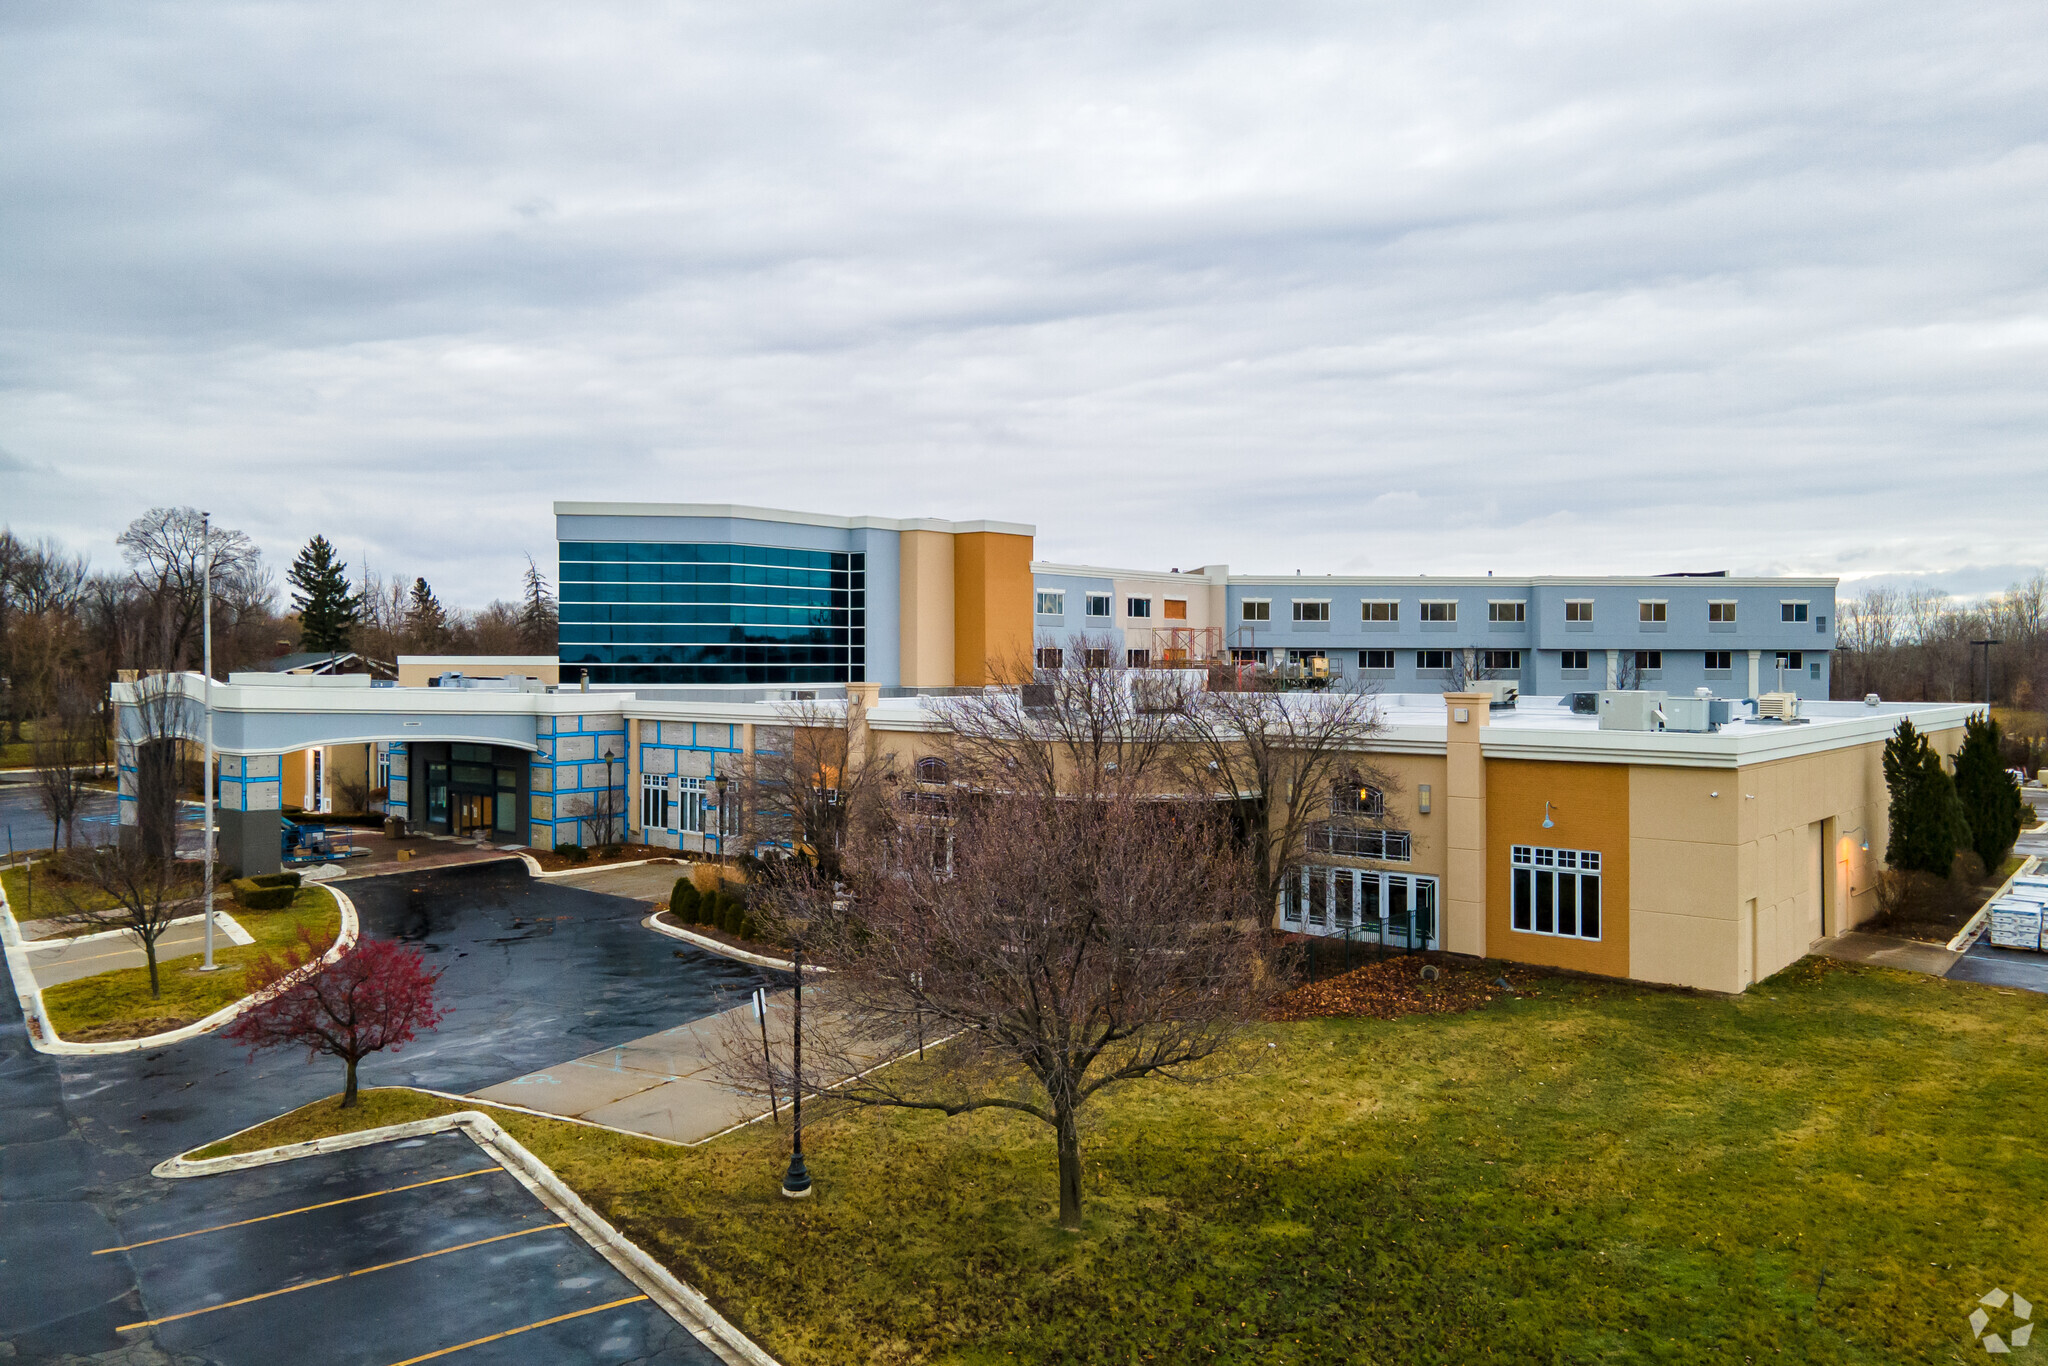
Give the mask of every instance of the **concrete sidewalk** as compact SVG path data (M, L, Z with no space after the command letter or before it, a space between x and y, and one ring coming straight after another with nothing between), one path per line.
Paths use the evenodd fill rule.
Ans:
M738 1092L718 1079L715 1067L720 1037L737 1029L751 1048L760 1048L760 1028L749 1005L742 1006L470 1093L480 1098L598 1123L675 1142L696 1143L769 1112L761 1097ZM791 992L783 991L769 996L768 1036L777 1054L786 1059L791 1031ZM805 1002L805 1020L829 1024L835 1017L825 998L829 989L809 986ZM884 1060L886 1049L860 1061L863 1067ZM778 1100L786 1110L788 1096Z
M1840 960L1918 972L1939 977L1948 975L1949 971L1963 956L1940 945L1873 933L1850 930L1816 944L1812 952Z
M120 930L73 938L54 938L29 941L24 946L39 987L46 987L118 969L147 967L148 958L140 942L130 931ZM175 920L157 940L157 958L159 963L203 953L205 936L203 917L196 915ZM216 911L215 950L253 943L253 938L226 911Z

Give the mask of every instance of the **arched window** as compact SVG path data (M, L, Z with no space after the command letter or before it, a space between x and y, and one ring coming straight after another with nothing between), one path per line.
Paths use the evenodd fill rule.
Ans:
M915 767L918 782L930 784L943 784L948 782L948 766L946 761L940 758L928 756L917 759Z
M1332 783L1331 814L1340 816L1381 817L1385 815L1384 793L1379 789L1367 783L1355 773Z

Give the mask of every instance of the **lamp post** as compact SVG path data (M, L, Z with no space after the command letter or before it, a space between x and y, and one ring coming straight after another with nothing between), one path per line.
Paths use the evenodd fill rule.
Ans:
M204 900L204 946L203 971L216 971L214 908L215 887L214 716L211 700L211 673L210 586L212 555L209 513L202 512L202 538L204 558L202 566L202 633L204 720L202 817L204 828L203 896Z
M1992 684L1989 660L1989 652L1992 647L2002 645L2002 639L1979 639L1970 641L1971 647L1982 647L1984 652L1985 692L1984 702L1988 710L1992 703Z
M811 1192L812 1182L805 1163L802 1145L801 1099L802 1095L801 1064L802 1008L802 942L799 938L793 942L792 958L795 975L793 1025L793 1074L792 1089L793 1143L791 1157L782 1185L782 1195L794 1199L807 1198Z

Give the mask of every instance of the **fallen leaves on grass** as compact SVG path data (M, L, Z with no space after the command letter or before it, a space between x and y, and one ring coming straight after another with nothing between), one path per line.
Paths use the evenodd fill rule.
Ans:
M1411 1014L1454 1013L1479 1008L1504 993L1491 982L1498 969L1490 971L1439 964L1434 981L1423 978L1427 960L1419 956L1400 956L1362 966L1344 974L1295 988L1276 1003L1267 1018L1278 1022L1333 1017L1360 1017L1392 1019Z

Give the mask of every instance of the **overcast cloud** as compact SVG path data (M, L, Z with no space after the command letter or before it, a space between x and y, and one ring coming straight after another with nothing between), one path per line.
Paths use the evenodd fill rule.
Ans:
M109 4L10 2L0 27L0 520L113 557L112 536L150 503L202 504L285 560L315 530L381 572L425 573L451 601L513 594L523 552L550 560L554 498L732 501L843 512L1033 521L1044 559L1276 572L1808 572L1935 579L1977 593L2048 562L2048 4L1856 3L1002 4Z

